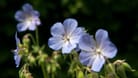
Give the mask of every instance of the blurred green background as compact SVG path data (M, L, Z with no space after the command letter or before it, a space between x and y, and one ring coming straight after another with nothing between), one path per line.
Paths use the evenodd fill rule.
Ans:
M68 17L77 19L80 27L81 26L82 26L86 28L90 34L94 34L97 29L102 28L108 30L111 41L118 47L118 52L117 57L113 58L116 59L125 59L134 69L138 70L138 19L137 21L138 15L138 0L0 0L0 52L0 78L18 78L18 72L20 68L16 68L15 65L13 57L13 53L10 51L16 48L15 40L14 39L14 35L16 31L16 26L18 22L14 19L14 15L17 10L21 9L22 5L25 3L31 3L34 8L34 9L39 11L41 15L40 18L42 23L43 24L37 28L39 28L40 44L46 44L47 47L47 43L48 39L50 36L50 28L54 23L59 21L63 22L65 18L69 18ZM128 78L138 78L138 71L134 72L135 73L128 72ZM19 37L22 38L22 36L25 32L21 34L20 33ZM29 32L33 34L35 32ZM30 31L25 31L28 32Z

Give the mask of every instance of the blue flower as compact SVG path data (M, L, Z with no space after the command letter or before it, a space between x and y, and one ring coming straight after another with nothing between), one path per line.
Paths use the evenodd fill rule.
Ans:
M104 65L106 59L108 58L112 59L111 58L115 57L117 53L117 49L113 43L109 40L108 36L108 32L106 30L100 29L98 30L97 31L95 37L95 41L92 35L91 37L89 34L87 34L83 35L80 39L79 44L79 46L81 50L81 52L79 56L80 62L85 65L90 66L92 71L99 72L103 66L103 63Z
M41 24L39 17L40 15L38 11L32 9L34 8L29 4L27 3L25 4L24 4L22 8L24 10L20 10L15 13L15 18L18 22L19 20L19 24L17 24L17 30L20 32L27 30L27 29L33 31L37 28L35 27Z
M77 27L78 25L77 21L75 19L69 18L67 19L65 19L63 23L63 24L60 22L55 23L51 28L51 33L53 37L49 38L48 44L50 48L55 49L53 50L58 50L62 49L62 53L64 54L65 53L69 53L75 48L76 48L78 43L81 36L84 31L84 29L80 27Z
M14 58L16 66L17 67L19 67L20 62L21 58L22 57L18 54L19 50L19 49L18 45L20 44L20 41L18 37L17 38L17 33L15 34L16 46L17 46L15 50L14 51Z

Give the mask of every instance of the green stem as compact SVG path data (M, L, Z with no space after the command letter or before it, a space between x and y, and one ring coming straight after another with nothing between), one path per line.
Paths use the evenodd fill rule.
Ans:
M43 73L44 78L47 78L45 69L45 65L43 64L41 64L41 68Z
M85 77L87 78L88 77L87 74L88 73L86 69L85 72Z
M52 75L52 78L54 78L54 72Z
M36 45L39 46L39 40L38 33L38 29L37 27L35 32L36 40Z
M36 44L34 37L30 34L27 35L32 39L33 44Z
M71 61L73 61L72 54L70 54L69 57Z

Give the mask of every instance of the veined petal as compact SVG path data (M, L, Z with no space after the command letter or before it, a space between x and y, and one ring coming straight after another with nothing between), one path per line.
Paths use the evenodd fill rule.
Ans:
M109 58L112 58L116 56L117 52L117 48L116 47L112 42L108 41L109 42L105 41L104 43L104 47L103 45L102 47L101 51L102 49L102 53L105 57Z
M101 53L108 58L112 58L116 56L117 52L117 49L115 45L109 40L108 33L106 30L100 29L96 32L96 40L99 48L102 52Z
M32 10L32 15L38 18L40 15L40 13L38 11L34 10L33 12Z
M91 70L97 72L99 72L103 66L103 65L105 62L105 61L104 57L100 55L96 55L96 57L92 65L92 66Z
M67 54L71 52L73 49L77 47L77 45L76 44L72 44L69 42L64 42L63 46L62 51L63 54Z
M17 25L17 30L20 32L27 30L27 28L26 23L20 23L18 24Z
M28 3L27 3L23 5L22 9L26 12L31 12L33 9L32 5L31 5Z
M20 21L24 21L26 17L23 11L17 11L15 14L15 18L16 20L22 22Z
M21 57L16 53L14 54L14 58L16 66L17 67L19 67L21 59Z
M76 36L81 35L85 33L85 29L82 27L77 27L73 32L71 35L72 36Z
M79 43L80 36L81 37L84 33L84 29L85 28L79 27L78 28L77 27L71 35L70 40L71 43Z
M94 41L93 37L86 33L87 34L85 34L80 38L79 43L79 48L86 51L93 51L91 50L95 49L95 39Z
M50 39L49 37L48 43L49 47L55 50L57 50L61 49L63 45L63 41L62 38L58 37L51 37Z
M103 43L107 38L108 40L108 32L107 31L102 29L98 29L96 32L95 38L96 38L97 45L100 49L102 47L100 46L104 44Z
M94 60L93 56L91 52L81 51L79 55L79 59L80 61L83 65L92 66L93 60Z
M69 19L65 19L65 21L63 23L65 30L66 34L71 34L76 28L78 24L76 20L71 18L67 18Z
M51 34L54 36L63 36L65 33L63 25L59 22L57 23L55 23L51 28Z

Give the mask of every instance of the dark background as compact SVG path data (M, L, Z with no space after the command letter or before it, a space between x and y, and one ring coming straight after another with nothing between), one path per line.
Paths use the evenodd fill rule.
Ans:
M10 51L16 48L14 37L16 30L16 26L18 22L14 19L14 15L17 10L21 9L22 5L26 3L31 3L34 8L34 9L39 11L41 15L40 17L42 24L42 25L38 27L39 30L40 44L46 44L47 47L47 43L48 39L50 36L50 28L54 23L59 21L63 22L65 18L71 17L69 18L74 18L78 21L79 25L85 27L88 31L89 33L94 35L95 31L100 28L106 29L109 33L110 38L113 43L118 47L118 52L117 57L113 58L116 59L125 59L132 67L133 68L137 70L138 68L138 19L137 21L138 15L138 8L137 3L138 5L138 0L52 0L23 0L25 1L17 0L0 0L0 78L18 78L18 74L19 68L16 68L15 65L13 57L13 53ZM128 78L138 78L138 71L134 72L136 73L132 73L128 72ZM21 38L24 33L28 32L33 34L34 32L27 31L22 33L21 33L19 37Z

